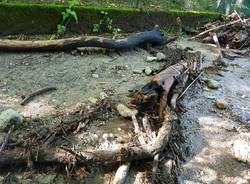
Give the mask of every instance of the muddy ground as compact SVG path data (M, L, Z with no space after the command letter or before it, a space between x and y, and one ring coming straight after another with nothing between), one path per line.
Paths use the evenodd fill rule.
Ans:
M146 62L146 57L152 55L144 49L138 49L125 52L119 52L100 50L84 50L65 53L0 53L0 111L8 108L12 108L18 111L26 118L49 118L59 114L75 108L81 104L92 104L103 98L110 98L116 103L129 103L129 94L139 89L149 81L150 77L143 72L147 66L152 70L152 75L162 70L165 66L180 60L180 54L186 47L191 52L200 51L204 57L201 68L205 71L198 82L189 89L180 101L186 112L179 115L182 128L183 142L179 145L182 151L183 176L186 183L249 183L250 177L250 169L248 165L233 158L230 150L233 137L244 131L249 131L246 127L249 122L248 115L250 111L250 58L240 58L233 61L223 60L225 66L215 66L213 62L219 54L213 46L181 40L170 45L171 49L165 49L164 53L168 56L167 62ZM125 142L131 139L132 126L131 122L120 117L115 114L107 114L107 117L99 121L90 122L87 129L83 130L74 137L74 143L85 144L96 147L103 146L111 146L103 138L104 134L112 135L112 142ZM33 171L16 171L15 176L24 183L68 183L73 183L73 180L64 179L63 175L48 170L43 172ZM35 98L25 106L21 106L22 96L47 86L54 86L58 89ZM130 173L127 183L149 183L143 178L147 177L147 170L143 169L138 173ZM89 178L86 183L109 183L114 175L113 172ZM215 90L208 88L205 83L205 79L213 79L219 82L220 87ZM224 110L217 109L214 104L217 99L223 99L228 103L228 107ZM42 126L51 127L56 126L59 122L46 120ZM0 181L4 179L7 173L3 172L0 177ZM36 124L32 123L31 127L35 128ZM74 181L80 183L86 182Z

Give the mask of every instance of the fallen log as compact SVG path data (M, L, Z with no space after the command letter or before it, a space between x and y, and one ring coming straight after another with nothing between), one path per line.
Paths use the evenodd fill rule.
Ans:
M149 31L141 32L131 36L125 39L110 39L101 37L91 36L84 36L75 38L71 38L55 40L33 41L27 41L5 40L0 40L0 51L48 51L69 50L74 49L78 47L98 47L110 49L121 50L131 49L143 44L162 45L166 44L168 41L158 26L155 26L153 30Z
M29 154L25 154L19 149L4 151L1 153L0 162L0 166L13 164L26 165L28 161L32 161L34 163L51 163L74 164L101 164L99 165L115 164L123 162L130 162L135 160L139 160L147 158L152 158L158 153L162 152L168 142L170 134L171 128L171 121L173 121L170 116L166 116L157 136L152 143L144 145L139 146L127 147L120 147L107 150L93 150L83 151L79 150L78 152L63 147L59 148L51 148L36 150L32 150Z

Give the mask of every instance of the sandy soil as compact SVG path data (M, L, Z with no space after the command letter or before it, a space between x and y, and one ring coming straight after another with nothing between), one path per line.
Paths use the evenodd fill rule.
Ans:
M119 53L113 52L102 53L98 51L92 54L72 52L74 53L0 53L0 111L10 107L17 110L26 117L47 117L65 109L69 109L80 103L92 103L89 97L98 99L106 95L120 102L126 103L129 99L129 92L140 88L151 78L142 71L148 66L157 73L166 63L159 62L145 63L145 58L150 55L147 51L140 49L131 51ZM171 45L171 47L184 49L188 47L203 54L204 60L201 67L206 72L200 77L201 81L192 86L183 97L181 102L187 111L180 116L184 141L180 146L184 154L183 169L184 180L186 184L207 183L224 183L228 184L249 183L250 179L250 166L234 159L231 155L231 142L235 136L244 131L243 127L247 124L243 117L245 113L250 111L250 58L232 60L223 60L228 67L214 67L213 60L219 55L214 47L203 45L196 42L179 41ZM100 129L96 127L104 122L92 122L93 126L89 126L89 135L97 134L101 136L106 133L112 133L128 139L131 128L128 122L113 116L110 121L104 123ZM33 179L29 179L25 182L43 181L55 183L67 183L62 176L54 173L41 173L33 175L29 173L27 175L32 175ZM20 105L22 95L26 95L36 90L48 86L56 86L57 90L37 97L25 106ZM140 179L145 177L144 171L137 173L132 173L128 183L145 183L148 181ZM108 183L113 173L98 176L90 179L88 183ZM204 78L214 79L220 83L220 88L216 90L208 89L203 81ZM218 110L214 105L216 97L224 99L230 104L226 110ZM176 53L171 52L167 53L169 63L182 59L177 57L173 58L172 55L177 55L181 51L177 49ZM84 132L76 136L76 141L84 143L86 136ZM89 141L95 142L96 136L90 136L94 139ZM25 178L23 175L18 177Z

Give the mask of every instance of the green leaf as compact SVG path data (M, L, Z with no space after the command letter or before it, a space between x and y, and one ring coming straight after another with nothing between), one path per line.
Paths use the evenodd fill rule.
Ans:
M75 20L77 24L78 22L78 18L76 12L73 10L67 9L66 12L69 16L72 16Z

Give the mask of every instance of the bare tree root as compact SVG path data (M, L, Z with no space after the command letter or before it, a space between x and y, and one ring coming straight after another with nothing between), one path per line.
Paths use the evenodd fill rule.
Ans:
M134 125L134 131L138 138L138 143L129 146L125 144L107 149L99 149L87 150L75 149L63 146L59 147L52 147L51 144L54 140L62 135L67 136L67 134L74 132L78 127L80 122L84 122L92 118L96 115L96 112L102 112L103 106L98 106L94 109L83 109L76 113L69 114L59 126L55 128L53 132L46 137L46 141L41 145L45 146L38 145L29 150L27 155L23 148L17 148L10 150L5 150L1 152L0 165L9 165L13 164L20 165L27 165L30 161L34 164L44 164L49 163L53 164L78 165L88 166L89 165L115 165L122 164L118 169L113 183L124 183L126 176L129 171L130 164L134 161L146 159L154 159L153 166L153 178L156 177L159 169L162 156L164 152L171 152L171 150L165 150L170 141L173 123L178 121L175 113L171 110L175 110L177 101L182 94L191 75L197 72L199 61L195 60L184 61L184 60L167 68L152 78L149 83L144 86L138 93L136 93L131 101L137 108L139 112L139 115L143 115L142 121L143 129L135 116L131 117ZM149 120L156 120L157 124L152 127ZM103 105L107 108L111 108L104 100ZM37 142L41 144L41 140Z

